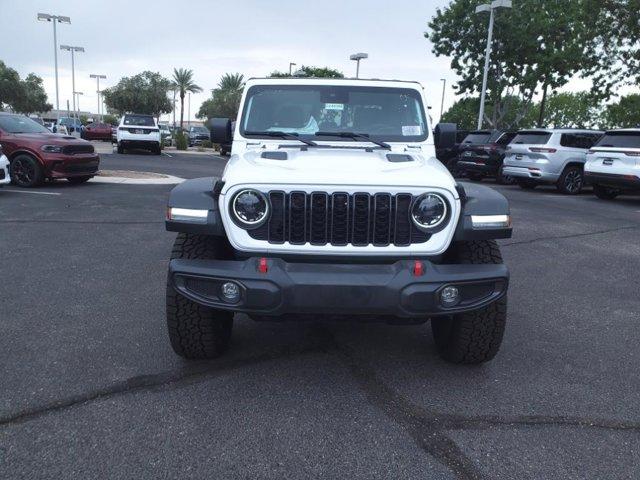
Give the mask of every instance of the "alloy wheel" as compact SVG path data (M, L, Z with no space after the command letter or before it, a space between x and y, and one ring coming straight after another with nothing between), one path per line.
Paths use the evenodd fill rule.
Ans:
M566 175L565 180L565 190L571 193L576 193L580 191L582 186L582 174L577 170L572 170Z
M35 170L33 165L20 159L16 159L11 166L11 170L14 177L16 181L19 185L27 185L31 184L35 175Z

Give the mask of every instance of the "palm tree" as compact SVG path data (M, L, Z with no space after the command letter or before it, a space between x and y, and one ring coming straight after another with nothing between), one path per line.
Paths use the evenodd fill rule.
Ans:
M221 78L218 84L218 89L226 92L233 91L241 91L244 86L244 78L242 74L238 73L225 73Z
M181 103L180 124L181 130L183 126L184 102L184 97L187 92L196 93L201 92L202 88L193 82L193 71L189 69L184 69L182 68L178 69L174 68L173 81L175 88L179 93Z

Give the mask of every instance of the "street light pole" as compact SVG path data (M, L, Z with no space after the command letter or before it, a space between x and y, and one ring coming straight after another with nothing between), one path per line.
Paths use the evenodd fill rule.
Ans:
M74 56L75 52L84 52L84 48L82 47L65 45L61 45L60 48L62 50L69 51L71 52L72 70L72 92L76 93L75 92L75 69ZM74 115L76 110L75 101L75 95L76 94L72 95L73 99L73 105Z
M292 76L292 68L293 66L297 66L297 64L292 62L290 62L289 65L289 76Z
M76 114L76 118L79 119L80 117L80 95L83 95L83 92L74 92L74 99L76 95L77 97L77 103L76 101L77 111L74 113Z
M58 63L57 52L58 48L57 43L57 32L56 23L63 23L70 24L70 17L66 16L62 16L52 15L44 13L38 13L37 16L38 21L45 21L52 22L53 26L54 42L54 58L55 78L56 100L56 110L57 120L59 121L60 114L59 103L59 93L58 70Z
M495 12L496 8L512 8L512 0L495 0L489 4L479 5L474 12L479 13L490 11L490 17L486 50L485 55L485 59L481 97L477 128L479 131L482 127L484 115L487 84L488 75L491 51L492 47L492 41L494 24Z
M365 53L358 53L350 55L350 60L356 61L357 65L356 70L356 79L360 78L359 77L359 70L360 60L367 59L369 54Z
M189 92L188 95L188 125L190 128L190 108L191 92Z
M90 74L90 78L95 78L97 81L97 86L98 106L98 110L97 112L99 117L99 121L102 122L102 116L100 112L101 108L101 102L100 79L107 79L106 75L100 74Z
M446 79L439 79L443 82L442 95L441 105L440 116L440 121L442 121L443 111L444 102L445 96L446 83Z

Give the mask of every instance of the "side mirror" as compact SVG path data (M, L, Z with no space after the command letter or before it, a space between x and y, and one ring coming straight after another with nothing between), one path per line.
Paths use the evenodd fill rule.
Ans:
M229 144L232 140L231 121L227 118L214 118L209 121L207 125L210 130L210 138L212 143L219 144Z
M450 123L439 123L435 128L434 137L434 141L436 149L442 149L453 148L456 143L456 135L457 125Z

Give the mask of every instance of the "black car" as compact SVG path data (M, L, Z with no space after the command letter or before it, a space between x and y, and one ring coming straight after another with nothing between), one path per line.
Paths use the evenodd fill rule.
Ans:
M469 134L469 130L456 130L456 142L454 146L449 148L436 148L436 156L453 174L453 169L455 165L457 158L459 150L461 144L464 139Z
M506 150L506 146L512 141L516 134L514 131L487 130L468 132L469 133L460 146L456 163L456 170L458 175L469 177L470 179L478 181L485 177L493 177L502 183L510 184L514 182L513 178L502 175L502 168Z
M200 145L204 142L210 140L210 132L206 127L202 126L190 126L188 133L188 140L189 146L196 146Z

